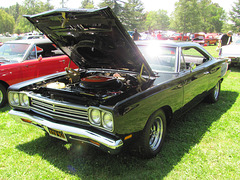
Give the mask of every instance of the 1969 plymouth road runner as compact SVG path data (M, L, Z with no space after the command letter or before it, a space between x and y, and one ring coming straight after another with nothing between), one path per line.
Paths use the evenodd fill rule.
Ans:
M12 117L18 121L41 128L51 136L66 141L78 141L91 144L105 151L113 154L117 153L126 145L132 145L144 157L154 157L160 150L163 144L167 126L171 120L175 119L205 98L210 102L216 102L219 98L221 83L228 73L227 59L215 59L203 48L195 43L148 41L139 41L134 43L110 8L105 8L97 10L79 10L59 9L25 17L45 34L66 54L78 65L78 69L67 68L65 72L50 75L16 84L9 87L8 92L9 102L13 109L9 112Z

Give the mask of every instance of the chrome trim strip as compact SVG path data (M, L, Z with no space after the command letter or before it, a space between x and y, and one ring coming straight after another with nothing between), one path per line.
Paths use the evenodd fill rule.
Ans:
M46 128L46 127L62 131L67 135L72 135L77 137L86 139L90 139L97 142L101 144L99 148L103 150L112 153L120 152L119 151L123 145L123 141L120 139L115 140L111 138L106 137L100 134L90 131L86 129L79 128L52 122L35 115L31 115L26 112L22 112L17 110L10 110L9 113L11 117L18 122L25 123L21 119L21 118L30 120L33 122L31 123L26 123L24 124L31 124L36 126L42 129L42 128ZM83 140L78 140L81 141Z

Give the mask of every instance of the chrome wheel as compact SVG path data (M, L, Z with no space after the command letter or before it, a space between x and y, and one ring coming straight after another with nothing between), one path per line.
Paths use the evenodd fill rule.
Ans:
M221 83L220 81L218 82L217 83L212 89L210 92L210 94L206 97L206 101L210 103L214 103L218 101L220 95Z
M151 115L147 122L143 131L140 138L137 141L137 150L139 151L140 155L146 158L151 158L157 155L157 154L160 150L163 144L165 135L166 133L166 117L164 111L161 109L159 109Z
M150 138L149 143L150 147L154 152L159 146L159 145L161 142L163 134L163 123L161 117L157 117L152 125L151 129L150 130Z
M219 95L220 85L219 81L214 88L214 98L217 99L218 99Z

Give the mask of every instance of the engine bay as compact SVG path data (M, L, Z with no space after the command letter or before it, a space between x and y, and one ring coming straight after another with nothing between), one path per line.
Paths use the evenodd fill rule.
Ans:
M101 70L102 71L84 71L74 70L70 68L66 68L67 74L63 76L57 78L42 82L36 86L34 92L39 93L43 96L53 99L63 101L69 101L78 103L81 102L86 105L112 104L113 104L122 99L128 97L141 91L151 86L153 80L149 77L139 77L139 74L135 73L131 74L123 71L121 72Z

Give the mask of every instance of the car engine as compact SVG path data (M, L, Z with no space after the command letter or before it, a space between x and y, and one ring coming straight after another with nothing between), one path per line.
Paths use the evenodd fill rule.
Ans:
M125 98L137 93L145 89L151 85L153 80L142 78L144 77L139 78L137 74L131 74L122 72L100 71L94 71L82 72L67 68L67 75L46 81L42 81L41 84L38 83L32 86L27 90L31 90L35 93L48 98L61 101L65 101L74 103L87 105L87 106L103 104L106 105L113 105L118 101Z

